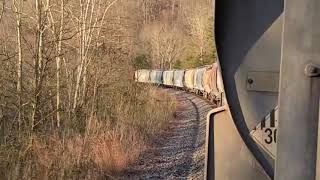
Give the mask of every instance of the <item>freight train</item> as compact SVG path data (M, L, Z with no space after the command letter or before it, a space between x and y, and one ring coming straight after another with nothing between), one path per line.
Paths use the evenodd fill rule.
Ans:
M223 106L214 109L208 114L206 145L205 179L226 180L309 180L320 179L320 124L320 78L320 25L317 17L320 17L320 5L319 0L248 0L244 1L226 0L213 0L214 7L214 35L218 58L218 65L187 70L174 70L172 79L172 71L154 70L142 70L136 72L137 81L182 88L201 94L210 99L215 99L215 92L223 93ZM215 72L208 76L204 75L210 72L210 68ZM214 66L219 67L221 71L214 70Z
M221 106L224 92L223 87L222 78L217 63L212 64L214 65L209 65L192 69L162 70L158 70L140 69L135 72L135 80L138 82L147 83L151 83L151 84L182 89L191 92L195 93L202 96L207 99L219 106Z

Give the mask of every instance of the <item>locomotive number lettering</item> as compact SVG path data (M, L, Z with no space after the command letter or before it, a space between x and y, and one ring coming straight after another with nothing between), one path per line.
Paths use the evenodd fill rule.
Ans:
M266 142L264 143L270 144L274 142L275 144L277 141L277 129L266 128L264 132L267 134L267 135L264 140Z

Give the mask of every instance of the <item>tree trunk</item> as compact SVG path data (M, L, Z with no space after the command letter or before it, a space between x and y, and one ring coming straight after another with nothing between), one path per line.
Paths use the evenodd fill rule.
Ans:
M56 73L56 92L57 90L56 99L56 104L57 111L56 113L57 125L58 129L60 127L61 119L60 113L61 109L60 100L61 102L60 91L60 84L61 64L61 58L62 44L64 25L64 0L61 0L61 15L60 24L59 37L57 50L58 56L56 59L57 72Z
M41 91L40 90L41 77L42 65L43 41L42 12L42 5L41 0L36 0L37 21L37 57L34 58L34 75L33 86L34 90L33 101L33 110L32 115L31 130L32 132L34 128L36 123L39 119L39 111L40 95Z
M22 120L22 77L22 46L21 27L21 17L23 5L23 0L14 1L13 2L15 8L16 18L16 22L17 40L18 57L17 64L17 85L18 103L18 126L20 132Z

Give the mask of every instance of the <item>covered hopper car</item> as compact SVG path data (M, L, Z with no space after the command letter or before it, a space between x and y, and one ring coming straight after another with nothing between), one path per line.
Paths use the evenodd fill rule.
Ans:
M193 87L196 94L203 93L204 91L203 83L204 77L205 72L207 71L207 67L201 67L203 68L199 68L195 69L194 80L194 85Z
M150 83L156 84L159 85L163 83L162 77L163 75L163 71L161 70L151 70L150 75Z
M184 82L184 87L189 90L193 90L194 86L194 81L195 69L190 69L185 71Z
M217 64L214 64L212 67L208 68L206 72L204 74L203 80L204 96L210 98L215 96L219 94L219 90L217 84L217 78L218 68Z
M142 69L141 70L137 70L135 73L135 77L136 81L140 82L147 83L149 82L150 74L150 70Z
M175 70L174 72L174 76L173 81L175 82L173 82L175 87L183 88L184 87L184 83L183 85L185 71L183 70Z
M174 84L173 79L174 75L174 71L172 70L168 70L170 71L164 71L163 74L163 85L169 86L173 86Z

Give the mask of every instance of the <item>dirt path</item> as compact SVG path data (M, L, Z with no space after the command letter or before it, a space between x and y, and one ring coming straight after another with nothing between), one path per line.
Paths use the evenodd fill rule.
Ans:
M213 108L208 103L208 102L194 95L179 91L169 89L166 91L175 95L178 103L176 114L176 118L170 122L170 128L165 131L159 138L155 140L151 147L141 155L137 163L127 171L124 179L203 179L205 151L205 139L206 119L207 113Z

